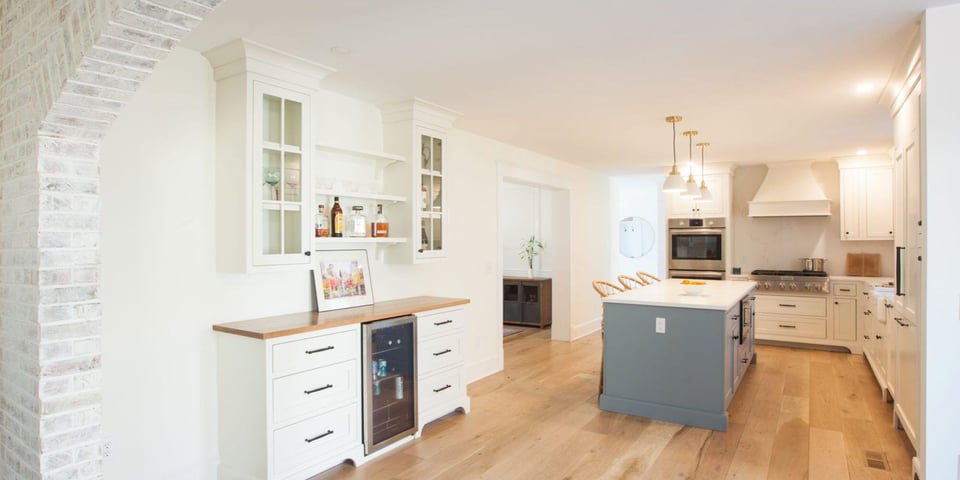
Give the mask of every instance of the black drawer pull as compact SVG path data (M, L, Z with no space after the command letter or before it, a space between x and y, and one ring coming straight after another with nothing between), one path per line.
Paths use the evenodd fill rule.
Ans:
M452 351L451 349L447 349L436 353L433 353L434 356L438 356L443 355L449 353L453 352Z
M453 387L452 386L448 384L438 389L433 389L434 392L437 393L448 389Z
M848 289L840 288L839 291L844 292L849 292L852 290Z
M306 350L305 353L308 354L313 354L322 352L334 349L336 347L332 346L328 346L326 347L325 347L313 350Z
M878 340L882 340L883 337L879 335L877 335L874 337Z
M903 322L903 318L901 317L895 317L894 320L901 326L907 327L910 325L908 324Z
M308 394L307 395L311 394L328 389L333 388L333 384L327 384L327 385L310 390L304 390L304 394Z
M438 322L434 322L435 327L436 326L439 326L452 323L454 321L449 319L444 321Z
M869 338L869 335L865 335L862 337L866 340L869 340L870 336Z
M798 328L794 325L786 325L780 324L778 326L781 328L794 329Z
M327 430L326 432L314 437L305 439L305 442L310 443L317 440L321 439L334 433L335 432L331 430Z
M781 307L792 307L794 308L798 305L794 304L787 304L779 303L781 304L777 304Z

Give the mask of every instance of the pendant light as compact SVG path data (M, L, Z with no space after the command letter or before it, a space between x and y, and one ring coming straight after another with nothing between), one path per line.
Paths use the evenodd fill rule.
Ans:
M701 150L701 183L699 189L700 198L699 199L700 202L707 202L712 201L712 194L708 188L705 182L704 155L704 148L710 145L709 143L698 143L697 145Z
M673 165L672 169L666 178L663 185L662 190L665 192L677 192L685 190L685 185L677 167L676 152L676 123L682 120L682 116L669 116L664 119L673 125Z
M699 133L696 131L684 131L683 135L688 137L689 141L688 164L689 168L689 175L686 181L684 188L680 193L681 197L696 199L699 197L700 193L697 183L693 175L692 142L692 138Z

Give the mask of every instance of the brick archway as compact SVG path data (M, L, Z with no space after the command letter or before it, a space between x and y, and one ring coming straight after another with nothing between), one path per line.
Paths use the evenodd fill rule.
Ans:
M223 0L0 0L0 478L21 479L72 478L101 478L100 433L101 404L99 268L99 144L122 108L163 57Z

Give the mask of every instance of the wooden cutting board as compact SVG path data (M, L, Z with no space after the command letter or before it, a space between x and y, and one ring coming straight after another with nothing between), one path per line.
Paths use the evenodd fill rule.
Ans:
M852 254L847 254L846 261L846 275L853 276L864 276L875 277L880 276L880 254Z

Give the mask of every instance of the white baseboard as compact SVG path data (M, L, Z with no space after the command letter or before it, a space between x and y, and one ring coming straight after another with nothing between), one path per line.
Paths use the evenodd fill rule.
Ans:
M496 373L502 371L504 367L503 360L503 350L500 348L497 356L489 357L476 362L471 362L465 366L465 373L467 385L483 378Z
M602 317L597 317L595 318L581 323L574 326L572 330L572 336L571 341L574 341L578 339L600 330L602 327Z

